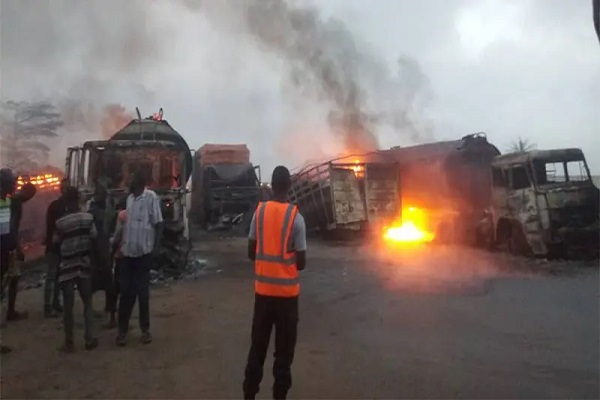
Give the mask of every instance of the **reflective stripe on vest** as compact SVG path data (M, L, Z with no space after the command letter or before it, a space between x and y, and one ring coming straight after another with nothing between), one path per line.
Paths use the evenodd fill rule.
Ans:
M11 198L7 196L4 200L0 199L0 235L5 235L10 233L11 208Z
M290 241L294 220L298 210L295 205L273 202L259 203L256 218L256 228L257 248L255 266L255 289L258 294L281 297L292 297L299 295L299 281L294 252L290 252L287 247Z

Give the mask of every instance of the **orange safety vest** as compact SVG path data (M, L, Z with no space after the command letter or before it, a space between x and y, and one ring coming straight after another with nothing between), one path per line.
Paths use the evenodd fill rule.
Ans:
M255 282L255 290L257 294L268 296L283 297L294 297L299 295L300 290L299 277L295 257L295 252L288 250L294 220L298 212L297 207L292 204L269 201L259 203L256 213L256 237Z

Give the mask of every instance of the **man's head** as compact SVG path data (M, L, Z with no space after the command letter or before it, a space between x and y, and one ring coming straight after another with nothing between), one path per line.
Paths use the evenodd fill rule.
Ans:
M291 185L291 178L289 170L283 166L277 166L273 171L271 182L271 186L273 191L273 196L281 198L286 197Z
M63 178L60 183L60 194L64 196L66 190L69 186L69 181L67 178Z
M16 183L17 179L11 169L7 168L2 168L0 171L0 190L2 197L13 194L16 188Z
M37 191L36 186L29 182L23 185L19 192L21 201L26 202L32 199L35 195Z
M135 195L137 195L136 196L141 194L144 190L146 185L146 179L145 175L143 171L138 169L134 173L130 181L130 186L129 184L130 192Z
M69 212L74 212L79 210L79 194L77 188L69 186L65 189L64 196L65 206Z

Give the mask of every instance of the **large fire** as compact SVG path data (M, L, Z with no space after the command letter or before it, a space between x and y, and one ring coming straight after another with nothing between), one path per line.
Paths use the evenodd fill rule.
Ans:
M364 165L360 165L360 160L356 159L355 161L354 159L354 165L351 166L350 169L353 170L354 174L357 178L360 178L364 176Z
M20 190L25 183L30 183L36 186L36 189L44 189L59 190L61 178L55 175L50 173L45 174L34 175L28 176L19 176L17 182L17 190Z
M429 231L428 225L428 218L427 214L424 210L414 207L403 208L401 222L385 228L383 236L386 241L398 243L427 243L433 241L435 235Z

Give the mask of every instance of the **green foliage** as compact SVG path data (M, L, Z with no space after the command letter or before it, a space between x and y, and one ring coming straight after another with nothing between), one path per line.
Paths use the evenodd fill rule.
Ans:
M0 157L2 165L11 167L16 171L27 171L35 169L47 163L50 149L46 141L58 137L58 130L63 124L61 115L53 104L44 101L32 102L23 102L8 101L0 103L0 136L1 150Z
M513 153L522 153L527 152L533 150L537 147L535 143L532 142L528 139L522 139L520 136L517 140L513 142L508 146L507 151Z

